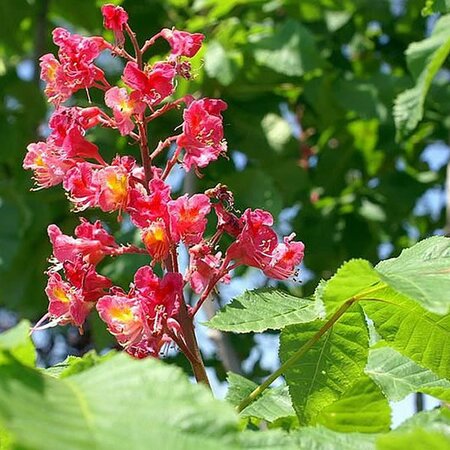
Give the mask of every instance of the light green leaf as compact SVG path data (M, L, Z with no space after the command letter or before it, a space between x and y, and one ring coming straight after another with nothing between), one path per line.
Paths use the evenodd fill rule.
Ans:
M299 360L287 369L284 374L287 382L293 403L301 424L310 424L315 423L320 412L326 407L339 399L362 373L367 360L368 348L368 332L362 310L357 304L350 308L332 328L326 332L314 346ZM306 324L287 326L281 333L280 348L280 358L283 364L303 345L317 333L323 325L323 321L317 321Z
M236 429L236 416L230 406L214 399L204 387L191 384L181 370L152 359L142 360L133 360L123 353L103 363L74 376L58 379L22 365L11 358L9 363L0 366L0 420L11 433L20 446L36 450L77 450L106 449L111 450L129 448L135 450L152 448L165 449L199 449L236 448L233 443Z
M440 18L436 24L434 29L430 37L422 41L410 44L406 52L408 65L413 75L416 79L416 83L414 87L403 92L396 98L393 111L397 132L397 140L414 129L423 117L423 108L426 96L433 80L439 70L446 59L450 51L450 14Z
M261 396L240 412L240 417L253 417L272 422L278 419L291 416L295 416L295 412L292 405L287 386L280 386L275 388L265 390ZM227 378L229 383L229 389L227 393L227 400L235 406L236 406L259 385L237 374L229 373Z
M380 277L368 261L361 259L353 259L343 264L336 273L326 284L321 286L317 294L324 304L327 311L327 316L331 315L346 301L356 296L360 298L367 298L364 293L368 292L369 297L373 289L377 289L380 284ZM320 296L320 291L323 294Z
M0 424L0 450L12 450L13 446L13 439L11 433L8 431Z
M399 257L386 260L381 262L376 266L376 270L387 284L395 290L418 302L426 309L439 314L446 314L450 309L450 239L442 236L434 236L418 243L412 247L404 250Z
M388 434L379 436L376 442L377 446L377 450L395 450L399 449L418 450L448 450L450 443L450 416L448 410L442 409L437 409L430 411L425 411L415 415L403 423L395 430Z
M303 74L321 67L322 63L312 35L308 29L295 20L289 19L278 28L273 35L269 37L265 37L256 43L254 47L254 54L256 61L260 64L284 75L293 76L302 76Z
M63 378L80 373L94 366L102 363L113 356L116 352L112 351L102 356L98 355L94 350L88 352L81 357L78 357L70 355L63 361L45 370L47 374L60 378Z
M318 418L318 422L333 430L343 432L353 432L351 431L370 433L385 432L389 431L391 420L391 410L388 401L379 388L368 376L362 375L343 395L339 400L323 409Z
M30 322L23 320L13 328L0 334L0 364L2 364L4 357L2 356L2 352L7 352L23 364L33 367L35 365L36 353L34 346L30 337Z
M236 76L242 63L242 54L234 50L225 49L218 41L210 41L205 54L205 69L207 74L212 78L216 78L222 85L226 86L232 83Z
M329 10L325 12L325 20L327 27L330 32L334 32L341 28L349 21L352 16L352 13L348 11L333 11Z
M278 115L273 113L268 113L262 120L261 125L267 140L270 146L277 152L282 152L285 146L289 141L292 137L292 132L291 128L289 124L285 119Z
M321 426L316 427L304 427L297 431L288 433L280 430L270 430L262 432L248 431L241 433L240 439L244 449L265 450L263 449L272 450L375 450L375 443L376 435L356 433L338 433Z
M422 366L429 369L439 376L445 378L450 374L450 346L446 344L450 341L450 315L440 316L424 310L419 304L398 293L388 287L383 290L373 294L373 298L382 301L363 301L362 305L366 314L374 323L377 332L389 345Z
M396 401L400 401L408 395L412 393L419 392L425 393L445 401L450 402L450 381L444 378L440 378L431 371L420 366L410 359L389 347L384 346L370 349L368 361L365 371L380 387L389 400Z
M225 331L230 331L238 333L255 332L260 332L270 329L277 330L291 324L311 322L319 317L320 311L320 306L317 302L292 296L280 290L266 289L247 291L243 294L235 299L222 310L217 313L210 321L206 323L209 327Z

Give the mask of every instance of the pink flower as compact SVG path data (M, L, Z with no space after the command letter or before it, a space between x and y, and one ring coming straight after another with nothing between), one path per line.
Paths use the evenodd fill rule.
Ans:
M299 265L302 261L304 256L304 244L301 242L291 242L295 235L293 232L289 237L285 237L283 243L279 243L273 252L271 261L270 261L269 266L265 271L267 276L277 279L285 279L293 275L295 267Z
M105 101L106 105L113 109L116 125L121 135L128 135L133 130L135 125L131 118L133 114L141 114L145 111L146 105L140 99L141 95L138 91L134 91L129 95L126 89L124 88L113 87L105 93Z
M70 158L91 158L101 162L102 160L98 152L98 147L84 138L86 130L95 126L100 122L101 112L99 108L95 107L84 108L74 107L67 108L62 106L55 110L49 120L49 126L52 131L47 141L52 143L61 148L62 153Z
M124 210L127 204L130 185L130 178L135 166L135 162L133 158L129 157L116 157L113 161L111 165L99 169L88 163L79 163L68 172L64 180L63 186L65 190L69 192L69 198L75 205L76 211L81 211L89 207L100 207L103 211L108 212L119 210L120 211Z
M53 254L58 261L62 263L68 260L74 262L80 254L85 261L95 265L103 259L107 255L119 247L113 238L103 227L100 221L96 221L93 225L81 217L81 224L75 230L76 239L70 236L64 235L58 227L53 224L48 227L48 234L53 247Z
M59 61L52 55L48 54L41 57L41 77L47 84L45 91L49 101L58 104L68 99L72 94L80 89L85 89L91 87L95 82L103 79L104 75L102 71L92 63L94 60L107 45L103 39L99 37L83 37L77 34L73 34L62 28L56 28L53 32L53 42L60 47L58 53Z
M199 243L189 249L190 261L189 270L186 277L195 293L200 294L205 290L210 282L215 279L223 283L230 283L230 276L227 274L220 277L221 272L220 271L223 262L220 252L213 254L210 246L204 243Z
M157 219L151 223L148 227L143 229L141 234L144 245L149 253L155 261L164 261L169 255L169 253L172 243L170 232L165 222L161 219Z
M97 206L97 200L99 188L96 179L96 170L91 163L83 162L78 164L68 171L63 181L63 187L69 194L69 200L74 203L76 211L81 211L91 207Z
M45 291L49 299L48 316L53 326L59 324L61 325L70 324L81 327L92 308L93 305L84 301L80 292L73 288L69 283L62 280L60 274L56 273L51 273Z
M184 167L188 170L192 167L199 168L207 166L212 161L216 160L221 154L225 153L227 148L226 143L223 138L223 126L221 112L226 109L227 105L222 100L205 98L200 100L194 100L185 110L183 115L184 119L183 132L177 140L177 144L185 149L186 153L183 162Z
M129 186L129 173L126 168L119 165L112 165L99 170L98 169L96 180L98 184L99 188L97 200L99 206L103 211L107 212L125 209L127 203Z
M285 279L294 274L295 268L303 259L304 245L300 242L291 242L293 235L285 239L283 244L278 244L278 239L276 234L271 227L273 224L273 219L270 213L258 209L253 211L247 208L242 217L244 226L236 241L228 248L227 255L227 259L232 259L239 263L259 268L268 276L278 279Z
M63 70L60 63L53 54L45 54L39 59L41 71L40 76L41 79L47 83L44 91L49 101L58 104L68 99L72 94L73 90L70 85L65 83Z
M133 223L140 228L145 228L150 226L150 224L156 220L161 219L168 225L169 221L168 204L171 199L170 194L170 187L162 180L154 176L149 184L149 195L139 184L131 190L127 210Z
M152 107L158 105L162 101L173 93L174 89L174 80L176 71L172 64L165 62L160 62L156 63L150 68L148 68L144 71L140 70L137 64L133 62L128 62L125 67L123 75L123 79L126 84L140 93L142 100Z
M96 308L101 319L107 324L109 332L114 335L119 343L125 347L139 343L141 341L144 331L144 315L142 314L141 303L137 298L126 295L106 295L99 299L97 303Z
M166 273L159 283L151 283L150 287L145 281L142 285L141 282L151 277L152 269L148 266L144 266L137 271L134 285L137 294L143 298L142 307L147 320L146 325L147 331L149 336L161 336L167 330L167 320L174 317L178 313L182 294L183 281L181 274L172 272ZM144 270L144 277L139 273Z
M119 343L133 356L139 358L150 356L156 357L162 345L170 340L165 333L171 328L167 321L172 321L178 312L182 294L182 278L180 273L168 273L161 280L157 277L149 266L143 266L136 272L133 284L129 294L120 291L112 295L103 296L97 303L97 309L101 318L107 323L108 329L116 338Z
M55 272L50 272L48 282L45 291L49 299L49 303L48 312L43 319L49 318L50 322L41 328L51 327L59 324L63 325L70 324L81 327L89 314L98 298L105 294L104 289L111 287L111 281L107 278L96 273L94 266L91 264L83 262L81 255L74 262L66 261L63 265L64 271L67 281L64 281L59 273Z
M125 40L123 32L124 26L128 21L128 15L125 10L121 7L110 4L102 5L101 11L103 16L103 24L105 28L113 31L114 33L115 39L118 46L123 46Z
M194 245L201 241L207 225L207 221L206 217L211 209L210 199L204 194L195 194L190 197L186 194L168 203L172 235L176 236L177 240L181 239L188 245Z
M66 279L81 293L85 302L95 302L106 293L104 290L110 288L112 284L110 279L97 273L93 264L84 261L82 255L80 255L73 261L65 261L63 264L64 271Z
M165 342L164 336L163 338L152 338L144 338L140 341L134 344L129 345L126 349L126 352L135 358L142 359L150 356L157 358L159 354L161 348Z
M161 36L168 41L171 47L171 55L178 57L180 56L193 57L199 50L201 48L202 42L205 36L200 33L194 33L194 34L184 31L179 31L174 28L171 30L166 28L161 31Z
M51 143L39 142L30 144L26 147L28 151L24 159L23 168L33 170L33 177L39 189L46 188L59 184L63 181L67 173L76 163L74 159L67 158L62 154L61 149Z

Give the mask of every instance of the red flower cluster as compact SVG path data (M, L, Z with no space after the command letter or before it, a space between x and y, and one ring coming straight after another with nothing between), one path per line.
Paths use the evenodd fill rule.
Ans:
M176 77L190 78L189 60L200 50L204 36L166 28L139 47L128 23L128 14L120 7L105 4L102 9L105 28L114 31L115 45L108 43L100 37L83 37L59 28L53 32L54 42L59 46L58 59L50 54L41 57L42 79L47 83L45 93L56 108L49 120L50 133L46 140L29 145L23 166L33 171L37 188L47 188L61 183L76 212L95 207L107 212L117 211L119 220L126 215L141 234L141 245L119 245L99 221L91 223L84 219L74 232L75 237L67 236L55 225L49 225L48 232L53 248L53 266L48 270L49 279L46 290L49 301L48 312L35 328L39 329L60 324L73 324L81 329L90 311L95 308L119 344L136 357L157 356L163 344L174 341L186 355L192 357L192 317L219 282L229 282L231 270L240 265L258 267L269 277L281 280L291 277L303 258L304 246L289 236L280 243L273 227L273 218L267 211L247 209L241 216L233 209L233 196L226 186L220 185L203 193L174 197L166 180L175 164L180 163L187 170L199 170L226 153L222 113L228 107L222 100L205 98L197 100L190 96L174 100ZM117 155L109 164L103 159L97 146L85 136L95 126L112 128L140 145L142 166L133 157ZM140 253L148 256L149 262L137 271L128 291L113 285L111 280L97 272L97 265L106 257L116 257L125 253ZM148 146L148 123L182 103L186 104L180 133L167 138L151 152ZM125 87L112 86L94 63L95 58L105 49L126 60L122 78ZM61 106L76 90L100 88L110 112L100 105L86 108ZM166 59L150 65L143 63L143 55L160 36L167 41L171 49ZM183 274L178 266L178 250L181 244L189 251L189 266ZM183 290L187 283L200 298L192 309L185 304ZM164 168L155 167L151 162L169 146L173 146L173 156L168 156ZM124 50L125 34L129 35L135 51L134 57ZM218 252L224 233L233 241L228 248ZM206 232L210 218L216 229L209 237ZM152 269L160 265L162 275L158 276Z

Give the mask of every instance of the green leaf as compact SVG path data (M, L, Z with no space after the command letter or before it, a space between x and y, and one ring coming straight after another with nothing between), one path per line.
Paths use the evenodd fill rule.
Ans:
M279 386L275 388L265 390L261 396L240 412L240 417L253 417L272 422L278 419L291 416L295 416L295 412L292 405L287 386ZM237 374L229 373L227 378L229 383L229 389L227 393L227 400L235 406L238 406L240 402L250 394L258 385L255 383Z
M59 378L63 378L80 373L94 366L102 363L113 356L116 353L112 351L102 356L98 355L93 349L81 357L69 356L63 361L49 368L44 371L48 374Z
M121 449L128 448L136 450L152 448L169 449L199 449L236 448L233 444L236 427L236 416L229 405L213 399L211 395L204 387L191 384L181 370L152 359L142 360L133 360L124 354L119 354L105 362L79 374L62 379L55 378L26 367L11 358L9 363L0 366L0 420L22 447L38 450L58 450Z
M340 433L333 431L321 426L316 427L304 427L297 431L288 433L280 430L270 430L262 432L248 431L241 433L240 439L244 449L248 449L261 450L265 449L269 450L375 450L375 443L376 435L357 433Z
M30 336L30 322L23 320L13 328L6 331L0 334L0 364L2 364L4 359L3 352L6 354L6 352L25 365L34 367L36 358L36 352Z
M321 67L322 63L314 41L314 37L308 29L293 19L289 19L280 26L272 36L263 38L254 45L254 54L256 61L260 64L284 75L293 76L301 76L306 73Z
M436 13L450 13L450 0L426 0L424 8L422 10L422 15L427 16L425 15L430 15Z
M389 347L383 346L370 349L368 361L365 371L380 387L389 400L396 401L400 401L408 395L412 393L421 392L435 397L444 401L450 402L450 381L444 378L440 378L431 371L420 366L410 359Z
M440 316L425 310L417 303L387 287L383 290L373 294L373 298L382 301L363 301L362 305L366 314L374 323L376 331L389 345L422 366L429 369L439 376L445 378L450 374L450 348L447 344L450 340L450 315Z
M261 124L263 131L270 146L277 152L282 152L284 148L289 141L292 137L292 132L291 127L287 121L279 115L272 113L268 113L262 120Z
M389 431L391 420L391 411L388 401L379 388L368 376L362 375L343 395L340 399L322 410L318 418L318 422L333 430L343 432L350 432L352 431L370 433L384 432Z
M447 409L436 409L435 410L422 412L415 415L406 421L391 433L378 437L377 442L377 450L395 450L399 449L418 450L428 449L433 450L448 450L450 443L450 415Z
M332 278L324 285L320 284L320 291L316 290L316 294L323 302L327 311L327 316L331 315L346 301L356 296L363 298L367 298L364 293L367 292L369 296L373 289L377 288L380 283L380 277L368 261L361 259L353 259L343 264Z
M13 440L11 433L9 432L0 424L0 450L12 450Z
M234 172L225 176L221 177L223 183L227 185L235 194L237 207L243 209L249 207L267 209L276 217L281 211L282 207L282 198L275 185L273 179L268 173L256 168L247 168L240 172ZM252 186L257 186L257 189L249 188L249 179Z
M311 322L319 317L320 311L319 303L313 301L292 296L280 290L266 289L259 290L247 291L243 294L235 299L222 310L217 313L206 325L212 328L218 329L222 331L230 331L238 333L256 332L260 332L270 329L276 330L292 324Z
M424 240L410 248L404 250L399 257L386 260L379 263L376 267L377 272L381 275L382 279L395 290L418 302L425 308L432 312L445 315L450 309L450 239L442 236L435 236Z
M211 41L208 45L205 55L205 69L207 74L212 78L216 78L222 85L227 86L232 83L236 76L242 63L242 54L235 50L230 50L226 49L217 41Z
M339 399L362 373L367 360L368 348L368 332L362 310L358 305L354 305L320 339L304 356L285 371L285 375L293 403L301 424L310 424L315 423L320 412L326 407ZM303 345L308 341L324 326L322 320L306 324L287 326L281 333L280 348L280 358L283 364Z
M430 37L422 41L410 44L406 52L409 67L413 75L417 80L414 87L403 92L396 98L393 111L397 132L397 140L413 130L423 117L423 108L426 96L433 80L439 70L446 59L450 51L450 15L446 15L439 19Z

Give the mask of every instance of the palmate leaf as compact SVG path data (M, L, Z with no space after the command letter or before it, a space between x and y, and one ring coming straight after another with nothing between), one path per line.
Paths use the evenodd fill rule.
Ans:
M368 332L362 310L358 305L353 305L334 326L323 335L320 339L303 357L288 368L284 373L296 412L302 425L315 423L319 414L324 408L338 400L362 374L367 361L368 349ZM280 358L283 364L304 344L315 335L323 325L322 320L306 324L287 326L281 333L280 346Z
M58 379L22 365L10 356L8 363L0 364L0 421L22 448L49 450L134 449L200 449L235 448L236 415L230 406L214 399L205 388L191 384L181 370L152 359L138 361L121 354L115 356L103 363L74 376Z
M368 361L365 371L380 387L389 400L394 401L400 401L408 395L412 393L419 392L425 393L445 401L450 402L450 381L439 377L431 371L417 364L413 361L390 347L383 346L370 349Z
M287 386L278 386L267 390L252 403L240 412L240 417L253 417L272 422L278 419L291 416L295 416L295 412L288 392ZM227 393L227 400L235 406L236 406L259 385L237 374L229 373L227 378L229 383L229 389Z
M395 290L413 299L430 311L440 314L446 314L450 309L450 239L442 236L434 236L418 243L412 247L404 250L399 257L380 262L375 268L385 282Z
M450 331L450 315L442 316L426 311L417 303L387 287L373 294L374 301L363 301L362 305L365 313L374 323L376 331L389 345L418 364L429 369L441 378L449 377L450 371Z
M347 390L339 400L325 408L321 412L318 418L318 422L333 430L343 432L361 432L370 433L385 432L389 431L391 420L391 410L388 401L379 388L372 379L365 375L363 375Z
M414 87L403 92L396 98L393 111L394 118L397 130L397 140L415 128L423 116L423 107L426 96L433 80L439 70L450 52L450 15L446 15L439 19L430 37L422 41L411 44L406 51L408 64L413 75L416 79L416 83Z
M291 324L310 322L317 319L321 313L320 303L305 299L295 297L279 290L267 289L248 291L235 299L221 311L214 316L206 325L210 327L224 331L230 331L238 333L255 332L260 332L270 329L277 330Z

